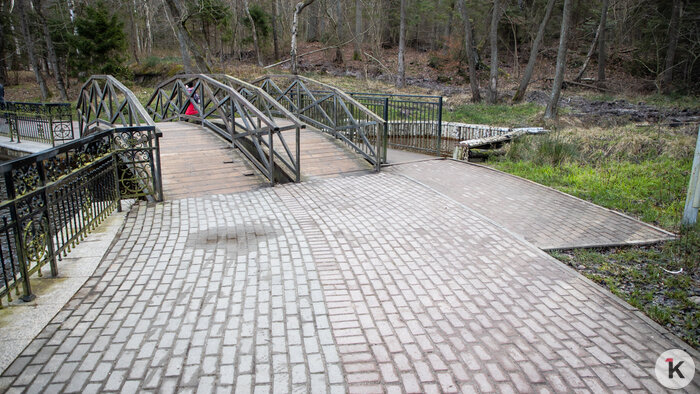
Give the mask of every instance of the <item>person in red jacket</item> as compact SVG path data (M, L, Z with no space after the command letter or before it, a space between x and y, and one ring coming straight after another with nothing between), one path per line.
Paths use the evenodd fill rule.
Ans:
M198 104L199 104L199 97L197 93L196 92L193 94L194 89L193 84L193 82L189 82L186 84L188 96L191 96L192 100ZM186 110L185 115L190 115L194 116L199 114L198 110L195 107L191 100Z

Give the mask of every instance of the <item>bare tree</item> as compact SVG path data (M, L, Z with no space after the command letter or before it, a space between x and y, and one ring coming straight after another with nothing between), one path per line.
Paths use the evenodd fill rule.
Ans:
M602 84L605 80L606 56L606 32L607 16L608 6L609 0L603 0L601 20L601 26L599 42L598 47L598 83Z
M52 68L57 86L62 100L67 101L68 97L62 74L59 65L58 60L49 29L48 21L44 15L41 2L40 0L35 0L34 4L34 9L41 23L48 57L49 63Z
M334 61L334 63L341 64L343 63L343 58L341 44L343 40L342 39L343 12L341 0L336 0L336 22L335 26L336 44L336 51Z
M316 0L307 0L297 3L293 16L292 28L291 45L291 51L290 55L291 59L292 73L296 75L298 74L297 55L297 44L298 22L298 17L302 10L314 2Z
M599 49L599 63L600 59L601 43L602 43L604 48L605 26L608 4L608 0L603 0L603 7L599 24L596 31L594 38L588 51L584 62L578 74L574 79L574 81L579 82L582 78L589 65L591 59L595 51L596 45ZM603 48L603 55L605 49ZM604 76L604 70L603 73Z
M191 61L193 57L197 65L198 71L209 72L211 68L199 49L197 48L185 26L188 16L181 11L184 7L176 0L163 0L165 7L167 17L172 27L179 45L184 67L186 73L191 73L195 71ZM192 57L189 56L192 51Z
M278 60L280 56L279 45L279 34L278 30L279 30L278 26L279 22L279 0L273 0L272 28L273 38L273 47L275 60Z
M499 0L493 0L493 7L490 31L490 44L491 50L490 69L490 73L488 95L488 99L489 103L494 104L497 102L498 96L498 92L497 88L498 82L498 26L501 15L499 3Z
M480 102L481 100L480 91L476 68L477 64L474 55L474 51L472 43L473 41L473 30L467 6L467 0L461 0L459 3L460 12L464 21L465 37L465 48L468 61L470 86L472 94L472 102Z
M662 88L665 93L669 92L671 88L675 55L679 36L679 23L683 0L674 0L673 3L668 36L668 45L666 53L665 66L662 72L661 79Z
M401 88L405 86L405 47L406 25L406 0L400 0L400 26L399 41L398 64L398 71L397 86Z
M539 48L543 40L546 28L550 18L556 0L548 0L547 6L536 36L533 42L528 62L520 84L512 100L514 102L520 102L524 97L528 86L531 79L539 52Z
M358 61L362 56L362 52L363 32L362 30L363 28L362 1L363 0L355 0L355 32L354 49L354 53L353 58Z
M550 99L545 110L544 119L552 119L556 118L560 94L566 68L566 60L569 25L571 13L571 0L564 0L563 12L563 16L560 33L560 39L557 56L556 65L556 70L551 93Z
M260 48L258 42L257 31L254 19L253 19L249 9L249 5L248 0L244 0L244 4L246 15L249 20L251 25L254 47L256 54L257 62L258 66L262 67L263 65Z
M45 77L42 72L38 57L35 52L34 43L30 31L28 18L25 1L17 1L17 6L20 18L21 31L30 63L40 88L43 100L47 100L51 97L51 93L48 88Z

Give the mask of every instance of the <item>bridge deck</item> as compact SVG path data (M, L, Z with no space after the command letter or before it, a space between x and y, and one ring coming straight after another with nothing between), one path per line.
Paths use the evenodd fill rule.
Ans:
M164 196L167 200L246 191L267 185L267 181L247 160L243 155L213 133L200 125L184 122L166 122L158 124L158 128L164 133L160 141ZM362 173L371 171L371 165L331 137L313 129L305 129L300 132L302 180L337 177L349 173ZM295 152L296 147L295 130L283 131L284 139L291 151ZM276 149L281 149L279 138L275 138Z
M347 147L327 134L312 128L301 129L300 136L300 147L302 180L338 177L350 173L360 173L372 170L372 166L358 155L354 153ZM282 131L283 136L291 151L296 151L295 130ZM279 139L275 139L275 143L279 144Z
M218 194L242 192L260 187L268 182L256 171L239 152L231 148L220 138L201 126L195 124L183 122L166 122L158 124L158 128L163 132L163 136L160 140L164 197L169 200Z

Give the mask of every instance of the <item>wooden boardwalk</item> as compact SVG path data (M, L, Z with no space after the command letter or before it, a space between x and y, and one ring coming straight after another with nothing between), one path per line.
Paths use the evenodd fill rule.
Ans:
M164 198L169 200L218 194L225 194L243 192L268 185L267 181L238 150L231 148L229 143L200 125L184 122L158 122L158 128L164 133L160 141ZM305 129L300 132L302 181L323 178L329 178L352 174L369 172L373 168L364 160L331 137L313 129ZM295 151L296 142L293 130L284 132L284 138L291 151ZM281 146L278 139L276 146Z
M164 122L157 125L159 129L163 132L163 136L160 140L161 154L161 162L164 197L169 200L218 194L224 194L240 192L255 189L267 184L266 180L257 172L237 150L233 149L222 139L210 131L199 125L183 122Z

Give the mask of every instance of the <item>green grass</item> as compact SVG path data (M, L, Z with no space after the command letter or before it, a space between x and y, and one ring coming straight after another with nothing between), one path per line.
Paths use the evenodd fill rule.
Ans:
M534 103L527 103L512 105L505 104L493 105L483 103L462 105L452 108L445 108L443 112L443 120L448 121L479 124L483 124L508 127L527 126L531 126L537 123L539 116L543 112L544 108Z
M690 228L680 227L696 137L670 130L626 126L609 129L594 128L580 129L569 128L543 136L531 136L522 138L509 145L504 156L488 164L496 168L554 188L602 206L622 212L678 233L677 239L659 245L552 252L554 257L575 268L581 273L647 314L651 318L672 331L694 346L700 348L700 307L692 297L700 295L700 225Z

